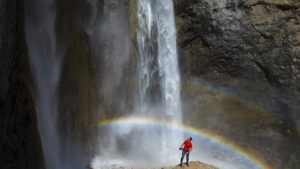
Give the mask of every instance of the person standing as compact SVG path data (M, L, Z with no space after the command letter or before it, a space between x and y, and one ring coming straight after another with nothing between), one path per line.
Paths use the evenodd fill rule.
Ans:
M192 150L192 144L191 140L192 142L192 137L188 137L181 145L179 148L179 150L182 150L182 155L180 165L182 168L182 162L184 158L185 154L187 156L186 159L186 165L189 166L188 161L189 163L189 156Z

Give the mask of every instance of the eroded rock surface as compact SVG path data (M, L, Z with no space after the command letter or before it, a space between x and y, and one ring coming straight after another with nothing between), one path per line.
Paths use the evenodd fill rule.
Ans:
M183 84L182 97L185 113L193 114L196 110L199 116L192 118L186 118L185 122L193 125L210 128L214 131L234 138L236 142L241 142L250 149L265 149L265 157L269 163L276 163L278 168L296 168L300 165L295 158L300 156L299 147L300 116L299 112L300 90L300 62L299 58L300 32L300 2L295 0L280 1L262 0L232 0L228 1L222 0L204 1L190 0L192 1L174 0L178 34L178 41L180 64ZM253 105L264 109L265 113L252 109ZM284 153L276 148L282 146L286 148ZM272 162L270 155L277 160ZM256 115L257 120L250 120ZM224 93L231 95L227 98ZM248 111L245 106L253 110Z

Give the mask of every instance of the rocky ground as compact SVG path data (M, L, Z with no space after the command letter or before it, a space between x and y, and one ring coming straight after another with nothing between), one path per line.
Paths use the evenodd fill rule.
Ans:
M155 168L147 167L127 167L115 166L111 168L108 169L184 169L182 168L191 169L218 169L218 168L211 165L206 164L199 161L192 161L194 162L190 162L189 166L188 166L184 163L181 168L179 165L175 166L161 167L153 167Z
M175 166L164 167L156 168L150 168L153 169L179 169L183 168L194 169L218 169L218 168L208 164L203 163L199 161L193 161L192 163L191 161L188 167L186 164L183 164L181 168L179 165Z

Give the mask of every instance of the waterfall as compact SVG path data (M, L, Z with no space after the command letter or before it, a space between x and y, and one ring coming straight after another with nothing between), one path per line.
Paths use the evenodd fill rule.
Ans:
M48 0L40 1L37 0L33 1L25 1L25 20L26 18L25 27L26 39L31 68L34 79L35 91L36 107L38 126L42 144L43 152L46 168L53 169L57 169L61 168L61 160L59 154L61 148L57 131L58 102L57 89L61 71L61 60L62 54L58 52L57 48L55 30L55 23L56 13L54 0Z
M169 116L170 120L175 123L181 122L181 111L180 88L180 77L178 67L177 55L176 40L176 34L174 18L173 5L172 0L166 0L164 1L157 1L157 9L158 35L157 41L158 43L158 63L159 67L160 77L162 77L162 85L161 89L163 92L163 101L165 105L165 111L167 116Z
M173 6L172 0L167 0L165 1L157 1L157 17L158 35L157 39L158 45L158 58L159 74L161 78L162 76L161 83L162 83L161 87L164 106L166 116L168 121L174 125L178 125L181 121L182 116L181 113L180 87L180 78L178 66L176 42L176 33L174 17ZM164 136L168 136L163 140L164 147L168 145L167 140L168 138L175 139L183 139L179 132L174 130ZM168 149L175 148L169 146Z
M180 153L174 153L183 141L183 135L182 131L175 130L176 126L181 124L180 78L178 67L176 43L176 33L172 0L157 1L153 0L137 0L137 28L136 26L137 39L136 51L137 53L135 77L136 86L133 110L129 114L129 118L136 117L146 119L157 119L161 120L165 123L171 124L171 128L163 125L159 128L149 125L144 125L140 126L133 123L106 128L105 131L109 134L111 145L107 146L100 146L101 152L93 161L91 165L93 168L106 167L116 163L125 166L158 166L176 164L180 158ZM98 144L103 145L103 141Z
M163 106L164 116L168 118L171 122L177 123L181 121L181 112L180 89L180 77L178 67L176 43L176 34L172 0L159 1L145 0L138 0L138 18L139 28L137 32L138 50L138 60L137 71L139 75L139 107L140 111L144 113L149 106L154 106L147 98L151 97L150 92L151 85L150 82L156 80L152 83L159 83L161 92L161 101Z
M139 29L137 30L138 52L138 56L139 88L139 96L140 100L138 108L141 115L159 118L173 125L177 125L181 123L181 111L180 88L180 77L178 67L176 41L176 33L172 0L157 1L149 0L138 0L138 23ZM178 131L163 129L162 133L158 136L161 141L161 145L162 155L166 157L174 150L174 147L180 146L169 142L169 140L183 140L182 134ZM153 90L160 90L159 94L161 98L160 103L149 101L149 97L153 97ZM159 83L160 89L155 88L150 84L156 84ZM154 111L149 109L159 106L154 104L159 104L160 108ZM151 135L147 135L144 137L148 139L153 137L153 133ZM152 81L156 81L153 83L149 83Z
M138 82L138 108L137 106L138 111L139 111L144 114L148 108L147 97L148 90L150 85L150 81L153 77L154 79L153 72L156 70L151 70L151 67L154 63L155 59L153 53L154 55L154 46L155 40L153 37L153 32L154 20L152 12L151 4L148 0L144 0L142 1L138 1L138 18L139 28L137 32L138 52L138 58L137 69L139 81Z

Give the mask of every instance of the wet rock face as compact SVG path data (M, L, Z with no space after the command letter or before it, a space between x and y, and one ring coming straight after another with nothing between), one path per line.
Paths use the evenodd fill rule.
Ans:
M246 131L250 133L243 136L242 132L234 139L241 140L251 147L258 150L263 146L269 146L263 140L271 140L271 149L263 153L277 158L276 163L280 166L293 168L293 165L299 165L288 153L299 156L299 152L292 149L297 146L299 142L300 120L299 108L300 94L300 62L299 58L300 40L300 2L296 0L250 0L246 1L236 0L192 0L188 1L182 0L174 0L178 38L179 62L183 81L182 100L189 113L199 109L199 115L209 120L214 119L213 114L219 111L211 108L206 112L207 116L203 115L205 105L201 106L201 102L214 104L221 97L212 98L210 94L192 92L190 96L184 86L190 86L184 83L196 81L197 85L209 86L214 90L220 90L264 109L279 118L270 124L263 115L245 128L240 125L235 126L241 131ZM224 119L228 121L223 123L220 118L214 131L218 132L229 133L234 122L227 119L232 118L229 112L239 112L240 107L230 101L219 100L223 106L231 107ZM275 130L279 138L272 136L257 137L256 129L261 125L265 127L261 131L269 129ZM283 142L293 145L287 148L286 154L282 153L274 147L284 146ZM202 96L199 103L191 103L202 94L208 97ZM228 111L223 108L219 115L224 115ZM197 106L194 110L189 112L188 107ZM213 124L207 124L200 127L213 126ZM200 123L205 121L198 120L195 124ZM265 156L266 161L273 161ZM240 116L236 121L246 117ZM196 89L189 87L189 91ZM237 131L230 134L237 135ZM258 125L258 121L263 122Z
M23 7L21 1L0 0L0 81L0 158L0 166L5 169L12 168L24 168L28 169L43 168L43 162L41 146L37 126L32 88L33 86L26 48L23 29Z
M1 84L0 93L0 103L4 104L3 103L8 91L9 82L8 79L12 59L9 54L10 51L9 46L13 45L10 42L9 36L5 35L7 29L11 29L16 23L15 19L11 16L7 16L6 17L5 12L9 11L14 12L15 8L16 8L14 4L9 5L7 4L10 4L6 1L2 0L0 3L1 9L0 14L1 20L0 27L1 25L0 40L0 50L1 54L0 61L0 68L1 72L0 77L0 86ZM8 7L8 9L5 9L4 5L8 5ZM15 22L7 22L7 20L12 20ZM10 38L13 39L15 38Z
M300 76L299 72L300 68L299 52L300 32L300 4L297 0L283 1L270 1L266 0L262 1L255 0L251 1L216 1L199 1L193 0L189 1L175 0L175 6L178 34L178 42L180 53L180 62L182 75L184 79L192 77L204 79L213 83L221 84L228 89L232 90L239 96L254 103L259 105L272 112L284 116L290 123L294 125L298 123L298 132L300 128L300 116L299 112L300 108L297 103L300 101Z
M67 46L65 50L59 89L59 129L65 150L69 153L65 158L74 158L74 154L82 158L82 154L93 157L93 153L98 151L99 137L99 133L96 127L99 121L108 118L119 116L129 104L125 103L131 95L130 84L131 84L127 75L133 67L129 62L129 52L130 39L125 35L129 35L128 16L128 1L119 0L89 1L57 0L57 25L56 29L57 33L57 38L61 46ZM73 152L74 146L81 150L80 152ZM101 142L107 138L101 137ZM73 159L70 161L80 161Z

